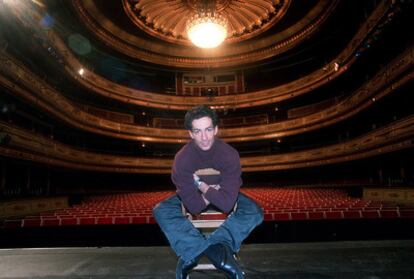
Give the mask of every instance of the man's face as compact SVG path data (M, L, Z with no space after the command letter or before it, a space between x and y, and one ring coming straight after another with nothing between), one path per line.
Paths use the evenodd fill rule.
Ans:
M218 126L214 127L211 118L206 116L192 121L192 128L190 132L189 130L189 133L191 137L199 148L205 151L209 150L212 146L214 142L215 138L215 134L216 135L218 131Z

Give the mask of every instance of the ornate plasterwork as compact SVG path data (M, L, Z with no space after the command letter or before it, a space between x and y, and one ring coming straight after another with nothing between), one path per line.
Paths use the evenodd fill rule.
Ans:
M323 67L307 75L301 77L289 83L287 83L271 88L237 95L236 99L234 95L215 96L213 99L206 97L180 96L168 95L134 89L115 83L86 68L82 79L77 79L79 76L78 69L84 67L79 60L70 50L59 33L52 30L44 37L66 63L65 69L67 73L78 80L80 84L102 96L131 104L157 108L179 110L186 110L200 103L208 103L216 108L227 109L241 108L264 105L271 103L276 103L305 94L333 80L341 75L349 69L357 59L356 53L359 52L364 41L370 40L370 34L378 32L379 26L383 25L382 19L387 17L392 11L389 4L383 3L377 7L364 24L360 28L352 40L347 45L342 52Z
M94 133L131 140L170 143L183 143L188 137L188 133L182 129L164 129L128 124L101 118L82 110L49 85L40 79L21 64L15 61L5 53L0 53L5 59L1 59L0 74L0 85L9 90L15 95L54 115L58 118L72 126ZM412 63L413 49L412 47L391 62L360 88L351 95L340 102L330 107L303 117L268 124L237 128L226 128L220 129L220 137L229 142L239 142L283 137L315 130L331 125L348 118L374 104L373 98L378 101L414 79L414 72Z
M190 45L186 32L186 20L196 12L197 0L123 0L123 4L125 12L137 27L151 35L163 40L184 45ZM267 30L278 22L285 14L290 4L291 0L282 0L278 1L266 0L248 0L244 1L226 0L216 0L216 11L227 19L228 23L228 36L226 43L239 42L258 35Z
M162 65L184 68L212 68L238 66L259 61L276 56L289 50L312 36L329 17L338 5L339 1L318 0L316 4L308 10L307 14L278 32L265 32L251 39L246 39L236 44L223 44L220 48L209 50L199 49L193 46L185 46L165 40L159 40L154 37L146 38L129 32L116 24L99 10L97 2L91 0L87 1L74 0L73 5L83 23L101 40L107 45L132 58Z
M142 173L171 173L172 159L147 158L124 156L117 156L80 150L17 127L4 122L0 122L0 129L8 134L11 142L4 146L0 146L0 155L10 157L63 167L94 171ZM261 156L241 157L242 171L247 172L291 169L317 166L350 161L358 159L366 158L413 147L414 143L412 139L414 132L414 116L409 116L366 134L362 137L323 147L284 154Z

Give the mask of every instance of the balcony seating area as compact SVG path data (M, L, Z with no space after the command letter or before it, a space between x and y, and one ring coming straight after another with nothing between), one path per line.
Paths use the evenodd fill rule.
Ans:
M235 127L250 126L264 124L268 124L270 120L268 114L255 114L257 115L252 115L232 117L227 117L219 120L219 127ZM153 127L160 128L180 128L184 126L184 119L160 118L153 118Z
M264 221L278 221L324 220L355 219L371 219L414 218L414 206L402 206L386 202L363 200L359 198L350 197L344 189L313 188L282 188L256 187L254 188L243 188L242 192L252 198L264 209ZM174 191L159 191L155 192L131 193L96 196L90 197L84 200L80 204L67 208L51 212L46 212L18 219L7 219L3 221L3 228L31 227L69 226L90 225L118 225L141 224L156 224L152 214L152 208L158 203L174 193Z

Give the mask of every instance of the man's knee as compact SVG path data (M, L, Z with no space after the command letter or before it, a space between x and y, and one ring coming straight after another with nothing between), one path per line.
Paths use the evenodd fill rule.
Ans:
M264 217L262 208L260 208L254 201L250 201L252 202L248 209L246 213L247 216L248 214L252 222L256 224L260 224L263 220Z
M257 220L256 224L261 224L263 222L264 218L264 214L262 208L261 208L257 206L258 210L257 214L256 215L256 222Z
M158 220L160 216L160 214L162 211L162 202L161 202L157 204L156 204L154 208L152 210L153 215L156 220Z
M258 206L256 202L246 196L241 194L241 195L238 200L237 205L237 209L241 209L247 213L256 214L262 214L262 209Z
M159 215L159 213L164 212L162 211L168 210L168 209L171 205L171 198L173 197L171 197L162 201L155 205L155 206L152 210L154 216Z
M158 219L163 216L169 216L174 212L178 210L179 212L181 209L181 203L177 196L173 196L165 200L160 202L152 209L153 215L156 219Z
M240 211L238 213L245 216L244 217L244 218L248 218L252 223L259 224L262 222L264 217L262 208L258 206L256 202L244 195L241 195L239 198L238 205L236 211Z

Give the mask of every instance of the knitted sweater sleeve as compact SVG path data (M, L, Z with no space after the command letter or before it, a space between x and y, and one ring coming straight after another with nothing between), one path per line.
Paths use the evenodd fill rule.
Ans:
M227 213L231 211L237 199L240 188L242 183L241 176L241 168L239 154L235 149L231 148L227 148L220 152L219 163L221 175L220 187L219 189L211 188L207 191L205 195L206 199L210 201L214 205L222 211Z
M191 158L184 153L178 152L175 158L173 165L171 178L177 189L177 195L178 195L188 211L193 214L198 214L202 212L206 207L205 203L200 192L194 184L193 176L194 170L192 164Z

